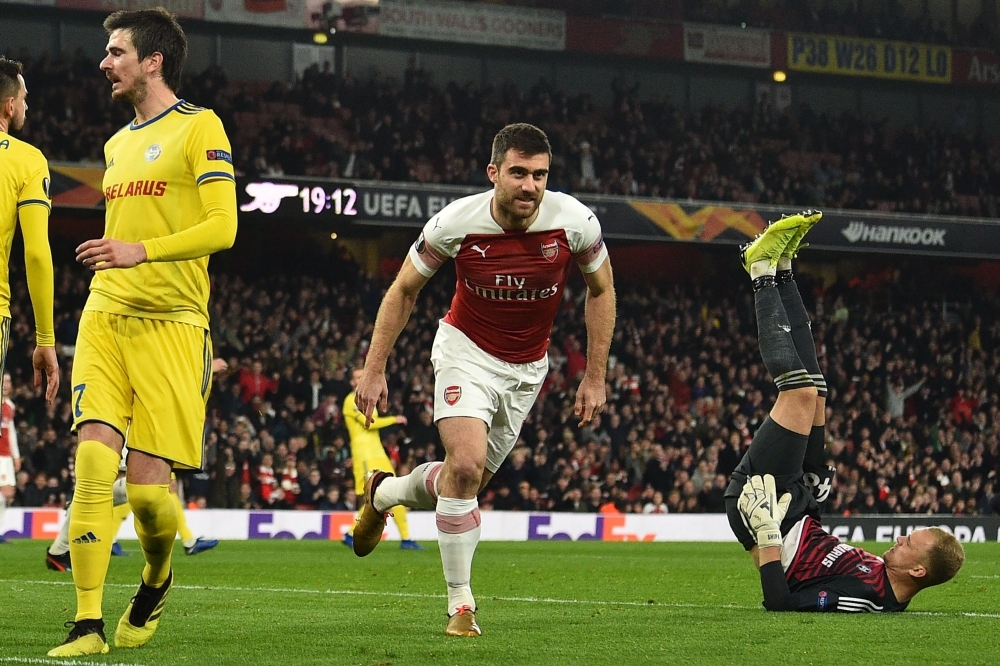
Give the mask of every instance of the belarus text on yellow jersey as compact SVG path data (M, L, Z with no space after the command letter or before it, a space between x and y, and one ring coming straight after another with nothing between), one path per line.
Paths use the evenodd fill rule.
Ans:
M230 143L221 122L214 112L182 101L158 116L140 125L133 123L121 129L105 145L106 170L103 185L107 210L105 236L127 242L147 241L192 230L193 234L215 232L208 227L197 229L206 218L199 189L204 184L221 180L235 182ZM173 261L149 261L133 268L98 271L94 276L86 309L135 316L181 322L208 328L208 304L210 288L207 270L209 256Z

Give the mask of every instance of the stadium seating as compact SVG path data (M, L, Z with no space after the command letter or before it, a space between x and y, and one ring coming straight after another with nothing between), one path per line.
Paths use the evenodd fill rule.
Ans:
M511 118L536 123L548 131L555 152L549 187L566 191L877 210L997 217L1000 176L1000 142L971 132L959 108L950 127L891 129L885 121L847 113L836 117L814 111L807 103L778 114L764 108L726 111L710 108L690 113L679 111L668 99L615 85L612 108L595 109L586 95L570 97L541 80L525 91L509 84L497 89L453 82L437 85L424 71L412 65L401 83L377 77L362 81L311 68L294 86L256 82L230 82L218 67L187 78L180 93L190 101L215 109L233 138L237 170L245 175L303 175L484 185L490 136ZM105 82L94 63L79 53L73 59L47 58L25 62L32 79L32 106L25 136L53 160L101 162L103 140L128 120L126 107L109 101Z

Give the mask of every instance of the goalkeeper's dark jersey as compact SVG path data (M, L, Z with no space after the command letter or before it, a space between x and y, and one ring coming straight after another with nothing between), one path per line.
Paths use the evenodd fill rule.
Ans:
M869 612L901 612L909 605L897 601L888 580L885 564L882 558L842 542L837 538L826 533L814 518L806 516L787 533L782 549L782 564L791 594L791 610L808 611Z

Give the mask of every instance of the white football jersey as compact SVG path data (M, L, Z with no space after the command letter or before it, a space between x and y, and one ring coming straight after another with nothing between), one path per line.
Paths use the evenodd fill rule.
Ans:
M496 223L490 211L493 194L491 190L454 201L429 220L409 252L410 259L422 275L430 278L448 258L455 259L457 276L456 293L444 321L458 328L487 353L510 363L529 363L543 358L547 351L552 324L557 313L572 261L585 273L592 273L602 266L608 255L596 215L571 195L548 191L544 194L537 218L527 230L506 231Z

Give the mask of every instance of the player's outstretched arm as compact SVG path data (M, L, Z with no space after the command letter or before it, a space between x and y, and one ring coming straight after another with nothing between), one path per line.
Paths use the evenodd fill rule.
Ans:
M54 281L51 251L48 239L48 208L40 205L27 205L19 208L19 218L24 238L25 263L29 293L35 317L36 335L36 347L31 358L34 370L33 384L40 388L43 372L46 378L46 402L53 404L61 382L55 349L53 309L54 299Z
M407 255L397 276L383 299L378 312L362 376L358 383L355 393L355 399L358 409L365 417L365 428L371 427L373 420L373 413L376 406L383 412L388 410L388 393L385 375L385 368L390 351L409 318L418 294L429 279L418 271Z
M614 329L616 314L616 300L610 259L605 259L600 268L591 273L583 273L588 289L585 306L585 320L587 332L587 365L584 377L578 389L574 413L580 418L580 428L602 411L606 401L606 383L608 356Z

